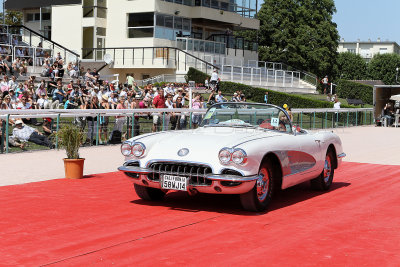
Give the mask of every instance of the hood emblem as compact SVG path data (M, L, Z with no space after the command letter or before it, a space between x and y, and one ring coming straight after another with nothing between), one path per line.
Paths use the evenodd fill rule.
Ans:
M185 148L183 148L177 151L179 152L177 154L182 157L187 155L189 153L189 149Z

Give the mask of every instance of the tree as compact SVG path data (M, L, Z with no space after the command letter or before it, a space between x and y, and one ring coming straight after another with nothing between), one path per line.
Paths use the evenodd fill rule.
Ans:
M270 61L280 61L285 63L298 69L309 71L321 77L327 74L331 76L336 61L339 38L336 24L332 22L332 16L336 11L333 0L265 0L258 14L261 23L260 28L259 41L260 47L259 52L261 60Z
M337 60L337 64L335 72L335 76L340 79L355 80L362 80L367 79L367 64L363 58L358 54L347 52L339 53Z
M23 14L22 12L11 10L6 10L5 24L10 25L20 25L22 24ZM0 13L0 20L3 21L3 13Z
M400 55L396 54L376 54L368 64L367 70L369 78L375 80L382 80L386 84L396 84L396 68L400 66Z

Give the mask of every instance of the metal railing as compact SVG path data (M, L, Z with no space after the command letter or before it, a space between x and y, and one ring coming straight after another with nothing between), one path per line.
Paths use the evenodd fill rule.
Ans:
M29 66L33 66L34 73L36 71L36 67L41 67L45 62L45 60L49 60L49 63L52 64L54 60L54 51L51 49L45 49L41 47L19 46L14 46L13 49L13 55L12 53L13 58L17 58L18 57L22 59L26 59L28 67Z
M161 83L159 82L176 83L186 83L185 74L162 74L139 81L137 81L138 86L143 86L148 84Z
M221 54L225 55L226 50L225 49L225 44L221 42L210 41L198 39L183 37L177 37L176 40L176 47L185 51L194 52L206 53L213 54Z
M245 50L252 51L258 51L258 43L245 40L245 38L241 37L237 37L231 34L219 33L221 34L213 34L208 37L207 40L224 43L225 47L230 49L234 49L234 55L236 56L238 52L238 51L242 51L243 55ZM229 50L228 49L227 54L229 54Z
M7 153L17 151L20 149L10 148L10 137L12 133L12 127L9 121L15 119L42 119L51 120L50 128L56 133L63 125L72 123L80 127L88 137L89 145L98 145L102 144L102 140L109 140L108 136L116 129L120 130L126 139L145 133L152 132L153 120L150 115L158 114L160 122L157 130L184 129L192 129L194 126L192 119L194 114L204 114L207 109L126 109L122 110L108 109L81 110L79 109L56 109L50 110L43 109L39 110L0 110L1 132L0 149L0 153ZM293 123L304 129L321 129L340 128L374 124L374 116L372 108L355 108L353 109L292 109ZM96 121L90 124L85 121L88 116L92 118ZM56 135L53 141L57 149L59 143ZM170 114L174 112L176 120L173 123Z
M24 25L20 25L16 26L8 26L8 31L13 34L19 36L20 41L27 46L40 48L44 50L51 50L55 56L59 52L65 63L72 62L79 62L80 55L78 53L71 50L58 43L53 41L41 34L32 30Z
M219 69L219 67L212 64L187 52L175 47L118 47L114 48L82 48L82 55L88 55L82 58L88 60L103 61L103 55L107 53L112 56L114 66L144 67L152 67L156 66L162 68L174 68L178 70L183 70L187 71L189 67L193 67L209 74L214 69Z
M13 54L13 49L11 45L9 45L1 44L0 47L0 55L5 57L7 56L11 56L12 58Z

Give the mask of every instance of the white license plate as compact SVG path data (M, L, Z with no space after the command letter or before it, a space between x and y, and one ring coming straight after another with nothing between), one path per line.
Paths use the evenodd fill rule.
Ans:
M183 191L187 191L188 178L187 177L168 175L163 175L161 181L161 187L164 189L179 190Z

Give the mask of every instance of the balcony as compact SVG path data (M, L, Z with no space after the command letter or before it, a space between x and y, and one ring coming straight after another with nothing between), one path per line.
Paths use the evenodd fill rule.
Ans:
M231 12L236 13L242 16L242 17L255 18L257 11L255 4L250 0L247 6L242 6L238 4L236 0L234 1L228 1L208 0L162 0L162 1L189 6L199 6L206 7L223 11Z
M197 52L211 54L220 54L225 55L226 49L225 43L212 41L202 40L198 39L181 37L177 37L176 40L176 47L183 50L184 51L193 52Z

